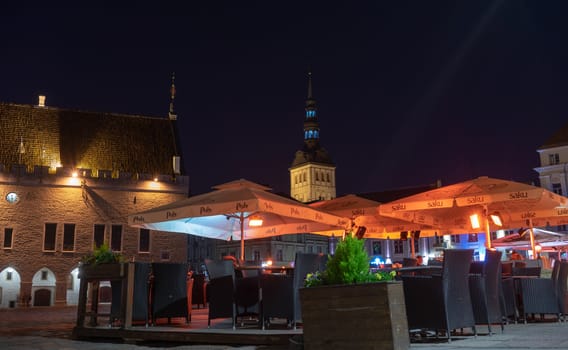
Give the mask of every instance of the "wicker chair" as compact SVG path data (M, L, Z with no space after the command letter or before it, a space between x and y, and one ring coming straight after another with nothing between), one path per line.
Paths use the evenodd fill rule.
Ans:
M152 322L155 326L157 320L161 318L167 318L170 324L171 318L178 317L182 317L186 319L186 323L190 323L190 305L188 299L188 280L188 265L181 263L152 263L152 289L151 294L152 316Z
M261 317L261 323L263 329L270 327L272 318L281 318L286 320L289 327L293 325L294 314L293 301L293 277L288 275L272 274L262 274L260 277L260 285L262 292Z
M475 273L470 274L469 283L471 297L475 320L476 324L487 324L489 334L492 334L491 324L500 324L502 333L504 329L503 313L501 308L500 275L500 262L502 251L492 251L488 250L486 253L485 261L480 264L481 269Z
M451 339L451 331L471 327L474 335L477 335L469 288L468 276L473 255L473 249L445 249L444 254L444 261L441 275L423 276L413 276L403 275L402 278L405 297L408 327L411 332L416 331L432 330L437 334L441 331L445 332L449 343Z
M553 268L553 272L552 277L556 277L556 285L557 297L562 317L565 321L568 314L568 285L567 287L568 279L568 262L564 261L556 261ZM554 276L555 269L558 264L558 267L556 276Z
M149 292L151 267L149 263L135 262L134 289L132 315L132 322L144 322L146 326L149 324L149 315L150 305ZM112 298L111 303L111 321L120 318L120 314L122 303L122 281L111 281Z
M205 274L193 274L194 283L192 293L192 303L197 305L198 309L202 306L205 307L207 302L206 289L207 283L205 279Z
M234 267L232 262L228 260L212 260L206 259L205 263L210 279L207 285L207 296L209 305L208 310L208 327L210 327L212 319L223 318L231 318L233 329L236 329L236 318L235 287L235 280Z
M558 292L557 288L558 284L557 278L560 276L560 266L556 263L550 278L546 278L534 277L536 272L532 275L528 274L533 278L520 278L518 281L522 302L520 306L524 318L524 322L527 323L529 314L540 314L542 318L546 314L552 314L557 316L559 322L561 319L561 306L559 305ZM528 267L524 269L532 269Z
M299 289L303 287L305 278L308 273L312 273L318 271L324 271L326 267L328 257L326 254L312 253L305 253L297 252L295 256L295 261L293 279L293 294L292 305L294 312L293 323L295 329L297 324L302 322L301 305L299 295Z

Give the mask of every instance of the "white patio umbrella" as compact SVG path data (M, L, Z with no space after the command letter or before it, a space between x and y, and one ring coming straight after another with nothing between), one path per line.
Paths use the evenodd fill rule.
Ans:
M194 196L172 203L128 216L128 222L131 226L163 231L186 233L204 237L227 240L232 239L241 241L241 254L240 259L244 259L244 240L296 233L306 233L346 228L349 223L348 219L316 209L292 199L269 192L270 188L243 179L234 181L213 187L214 191L204 194ZM251 219L262 219L262 226L250 227Z
M540 245L545 250L551 251L550 250L558 248L564 249L568 244L568 235L538 228L533 228L534 236L533 235L534 244ZM500 248L527 249L531 249L531 242L529 233L529 229L522 229L515 233L510 234L492 241L493 247Z
M311 207L344 217L350 218L354 230L363 229L364 233L363 237L367 238L386 239L392 237L399 237L401 232L405 232L420 231L420 235L423 237L435 236L436 232L432 226L413 223L399 219L381 215L378 212L379 202L352 194L333 199L315 202L310 204ZM414 256L414 244L411 244L411 255ZM410 235L412 241L415 235ZM321 235L326 233L317 232Z
M352 224L355 229L362 227L366 228L364 238L377 238L382 239L391 236L397 236L404 231L424 231L425 237L430 233L433 237L435 231L433 227L428 225L414 223L407 221L387 216L381 215L378 212L379 202L372 200L353 194L349 194L334 199L315 202L310 204L310 207L325 211L343 217L351 219Z
M444 233L462 233L485 232L486 238L486 247L491 248L490 230L493 225L489 219L493 215L497 214L502 222L501 229L513 229L523 227L528 227L533 238L533 227L539 226L558 225L568 222L568 198L558 195L543 188L517 182L487 177L480 177L474 179L428 191L380 205L379 212L383 215L394 217L416 223L432 225L441 228ZM485 225L472 226L472 218L477 217L482 219ZM534 252L534 239L531 239L531 247Z

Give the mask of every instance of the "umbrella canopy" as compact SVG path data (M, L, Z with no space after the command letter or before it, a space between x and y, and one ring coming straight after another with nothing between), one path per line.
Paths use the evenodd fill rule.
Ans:
M564 234L537 228L533 228L534 236L533 235L534 243L540 245L544 251L553 251L557 248L564 249L568 244L568 236ZM521 250L531 249L530 233L528 229L521 229L516 233L507 235L503 237L493 240L493 247L498 248L511 248Z
M485 232L487 249L491 247L490 229L498 227L492 225L489 219L491 215L499 215L502 225L499 229L511 229L529 226L532 235L533 226L561 225L568 222L568 198L558 195L543 188L517 182L487 177L481 177L467 181L442 187L380 205L379 210L380 214L409 221L415 223L432 225L441 228L443 233L462 233ZM472 226L471 218L476 215L484 225ZM534 241L532 245L534 250Z
M130 215L127 222L131 226L163 231L187 233L204 237L227 240L232 239L241 240L241 259L244 259L244 240L296 233L305 233L345 228L349 221L348 219L316 209L292 199L269 192L270 188L243 179L234 181L213 187L214 191L204 194L198 195L142 212ZM259 218L263 221L262 226L250 227L250 221L254 218Z
M321 210L343 217L350 218L354 228L364 228L364 238L374 238L385 239L389 237L398 237L402 231L420 231L423 237L435 235L435 231L432 226L420 224L386 216L380 215L377 209L381 203L369 199L352 194L349 194L344 196L329 200L315 202L310 204L311 207Z

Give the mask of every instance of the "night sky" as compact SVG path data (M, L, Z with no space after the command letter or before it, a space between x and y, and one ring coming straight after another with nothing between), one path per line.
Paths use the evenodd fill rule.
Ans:
M303 125L308 69L313 71L313 94L317 102L322 144L336 161L337 195L369 192L434 183L438 178L446 185L484 175L519 181L537 181L538 147L567 122L566 107L568 91L567 1L420 1L372 1L207 1L151 2L119 7L114 2L74 2L73 7L44 2L4 5L0 14L0 101L37 105L37 95L45 93L47 106L94 111L160 116L168 115L170 75L175 71L177 94L175 104L183 142L183 159L193 195L206 192L216 184L243 178L270 186L277 192L289 193L289 166L303 143Z

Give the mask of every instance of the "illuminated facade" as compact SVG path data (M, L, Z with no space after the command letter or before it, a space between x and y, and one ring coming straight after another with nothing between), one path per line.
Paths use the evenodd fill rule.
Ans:
M187 260L186 235L137 229L127 226L127 215L185 198L188 193L188 180L181 167L176 127L176 118L171 105L169 117L152 117L70 110L46 106L44 97L38 105L0 104L0 307L65 305L76 304L78 291L77 267L82 257L104 242L128 260L182 262Z

